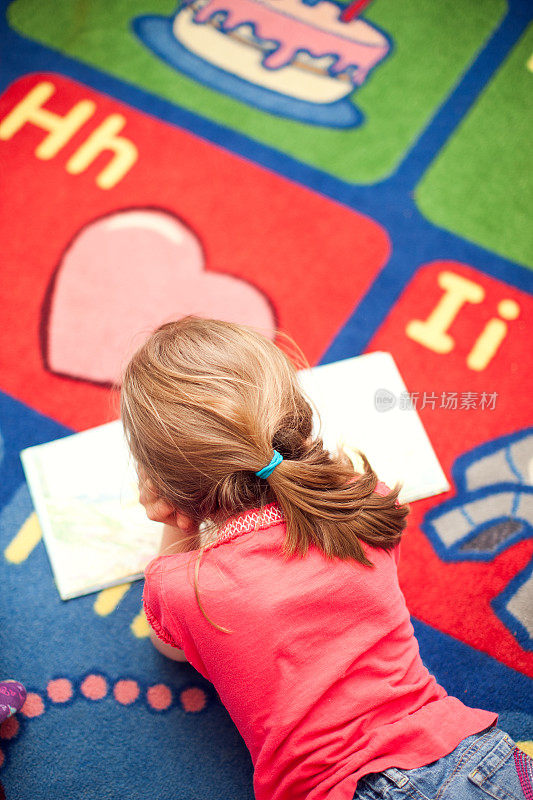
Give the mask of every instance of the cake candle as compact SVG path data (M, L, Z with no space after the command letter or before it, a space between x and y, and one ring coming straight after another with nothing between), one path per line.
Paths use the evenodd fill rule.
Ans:
M340 16L340 20L344 22L349 22L358 16L369 4L372 0L354 0L343 10Z

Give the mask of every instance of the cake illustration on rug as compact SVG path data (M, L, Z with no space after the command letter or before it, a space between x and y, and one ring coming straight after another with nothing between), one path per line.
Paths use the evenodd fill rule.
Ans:
M367 79L370 73L391 51L391 40L373 25L361 18L347 19L341 6L328 0L311 3L304 0L186 0L181 3L173 17L143 16L133 20L134 31L143 43L168 64L204 84L273 114L331 127L352 127L361 123L364 117L349 98Z

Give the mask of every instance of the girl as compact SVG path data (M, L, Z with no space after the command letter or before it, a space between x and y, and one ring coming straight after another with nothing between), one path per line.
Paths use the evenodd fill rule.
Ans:
M277 346L248 327L188 316L160 327L134 355L122 376L121 417L140 478L140 496L149 517L165 523L161 553L146 569L144 607L159 650L179 660L184 658L212 682L251 752L256 800L357 800L437 797L450 800L488 796L516 800L531 788L532 762L496 724L496 713L467 707L443 689L423 665L397 577L399 544L409 509L397 502L399 487L391 491L379 482L363 455L364 472L358 476L346 454L330 454L312 433L312 410L298 386L296 368Z

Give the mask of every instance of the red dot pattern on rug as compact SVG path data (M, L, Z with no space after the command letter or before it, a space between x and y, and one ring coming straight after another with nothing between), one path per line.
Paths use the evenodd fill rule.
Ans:
M93 674L86 677L82 683L80 689L82 693L87 699L94 700L98 700L102 699L107 695L108 687L106 679L100 675Z
M67 678L55 678L48 682L46 692L48 699L55 705L64 704L76 696L75 682ZM108 681L103 675L91 674L84 678L79 688L79 695L91 701L101 700L108 695ZM182 690L179 694L179 702L185 713L199 713L207 706L208 696L202 688L192 686ZM163 683L150 686L143 697L150 708L161 712L170 708L173 703L172 689ZM117 702L124 707L133 703L141 696L141 688L138 682L132 679L124 678L113 683L112 695ZM42 696L35 692L28 692L26 700L19 713L27 718L39 717L46 709L45 702ZM0 725L0 739L7 741L15 738L20 731L20 722L16 716L11 716ZM0 770L5 765L5 753L0 748ZM6 800L2 793L2 786L0 782L0 800Z
M113 689L113 693L116 700L123 705L128 705L136 701L140 693L140 689L138 683L133 680L124 679L117 681Z
M28 718L39 716L44 712L44 704L40 695L30 691L27 695L26 700L21 709L21 713Z
M19 721L15 716L11 716L3 722L0 726L0 738L5 739L10 739L14 738L17 734L19 730Z
M73 689L71 681L65 678L60 678L58 679L52 680L48 683L47 690L48 697L55 703L59 703L66 702L72 698L73 694Z
M191 713L196 713L204 709L207 702L207 698L205 692L201 689L192 687L182 691L180 695L180 701L185 711Z
M158 684L148 688L146 695L148 703L154 710L161 711L165 710L172 704L172 694L169 688L163 684Z
M104 675L90 674L84 678L79 688L79 694L88 700L97 701L107 697L109 689L108 681ZM148 706L153 710L163 712L173 705L173 694L170 686L160 683L148 687L144 696ZM75 685L69 678L55 678L48 682L46 692L48 699L54 704L60 705L76 697ZM199 713L207 706L208 700L206 692L202 688L191 686L179 692L179 702L185 713ZM141 688L138 682L132 679L124 678L116 681L113 685L112 694L115 700L123 706L132 705L141 695ZM35 692L28 692L26 700L19 713L27 718L38 717L45 712L45 703L43 697ZM12 715L0 727L0 739L8 740L14 738L19 733L20 725L18 718ZM3 752L0 758L0 769L4 762Z

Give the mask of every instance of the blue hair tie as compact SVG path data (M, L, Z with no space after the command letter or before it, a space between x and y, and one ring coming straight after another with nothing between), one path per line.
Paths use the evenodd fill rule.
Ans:
M274 450L274 454L272 459L269 464L257 472L255 473L258 477L266 479L270 476L278 464L283 460L283 456L276 450Z

